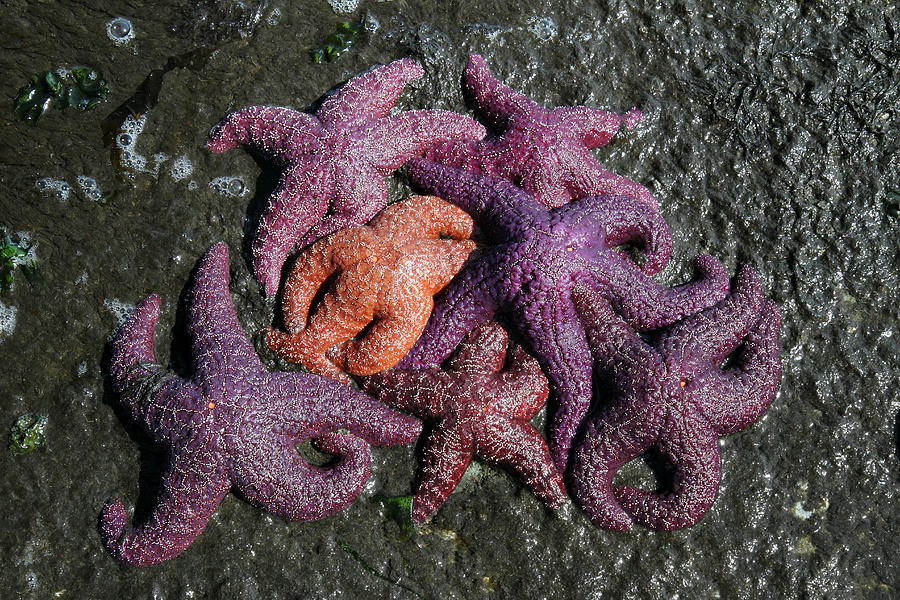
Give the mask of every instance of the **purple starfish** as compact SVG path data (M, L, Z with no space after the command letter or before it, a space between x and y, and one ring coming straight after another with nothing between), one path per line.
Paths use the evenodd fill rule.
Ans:
M146 520L126 533L127 516L118 498L104 507L101 523L102 540L115 558L132 565L153 565L178 555L204 530L208 520L232 486L251 502L286 520L313 520L338 512L354 501L369 476L369 450L366 442L391 445L408 443L416 438L421 428L417 420L394 412L368 396L326 378L310 374L267 372L239 325L228 289L229 262L227 248L221 243L212 247L199 262L190 296L188 322L192 354L192 375L186 379L168 372L155 363L154 334L161 300L155 294L148 297L125 323L112 341L109 371L114 391L121 395L121 403L152 440L167 450L168 460L155 506ZM335 464L324 469L306 464L294 445L315 438L319 449L339 457ZM351 434L335 433L345 427Z
M702 517L714 501L721 475L718 437L747 428L765 412L775 395L780 374L778 339L780 316L775 303L763 300L759 279L750 266L740 269L732 293L718 304L650 336L648 343L627 326L599 293L581 288L573 295L585 324L595 358L597 378L609 387L612 397L601 413L588 422L583 443L573 451L570 474L572 493L596 525L617 531L630 528L633 521L655 530L671 530L691 526ZM655 446L670 462L675 471L671 490L652 492L611 483L618 468ZM723 370L722 363L733 353L732 359Z
M711 256L699 255L694 262L703 279L668 290L647 276L661 270L669 256L672 239L661 215L634 198L607 195L583 198L550 211L510 182L419 159L411 161L410 176L415 183L468 211L493 245L467 263L438 300L426 329L398 368L436 367L474 326L490 319L497 313L508 313L527 347L537 357L548 376L557 405L550 427L550 445L557 467L564 472L572 438L591 401L591 355L571 298L572 288L581 280L596 288L632 326L644 331L658 328L715 303L727 293L728 278L721 264ZM645 261L642 269L615 247L625 243L636 243Z
M424 449L423 461L412 505L413 521L422 522L441 505L455 488L474 454L493 464L511 468L537 496L552 508L558 507L566 497L565 489L543 438L529 422L544 404L548 394L547 382L536 360L519 347L512 349L507 360L507 334L498 324L490 322L477 327L466 336L448 362L446 370L440 368L387 371L365 378L363 388L391 406L425 419L433 424Z
M263 213L252 248L254 274L267 295L274 294L278 287L283 263L294 247L305 247L318 239L348 226L364 224L388 204L384 179L411 158L437 142L455 139L480 138L486 133L482 125L465 116L443 110L415 110L387 116L407 82L419 78L423 73L422 66L407 57L376 68L352 79L337 92L324 101L315 115L284 108L259 106L247 108L228 115L211 131L206 147L219 153L240 145L247 146L275 162L283 171Z
M474 172L502 177L517 184L547 207L558 207L576 198L605 194L630 196L642 200L655 210L657 202L645 187L609 171L596 161L589 149L607 145L623 123L630 129L641 119L641 113L635 108L623 115L583 106L567 106L547 109L498 81L490 72L481 56L471 54L464 73L466 91L489 126L501 135L478 141L456 141L440 144L426 154L427 158Z

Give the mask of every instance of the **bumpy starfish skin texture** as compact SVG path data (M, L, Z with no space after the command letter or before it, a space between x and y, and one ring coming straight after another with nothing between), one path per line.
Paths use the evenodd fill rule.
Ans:
M433 425L423 448L424 454L412 507L414 522L422 522L442 504L457 485L474 454L489 463L506 467L515 472L537 496L552 508L559 507L567 494L544 439L528 421L544 404L548 394L547 383L536 360L519 347L512 349L507 360L507 334L497 323L489 322L476 327L461 343L445 369L391 370L366 378L362 388L395 408L416 415Z
M442 110L419 110L388 114L407 82L419 78L424 72L419 64L407 57L379 67L352 79L325 101L314 115L285 108L257 106L244 109L228 115L211 131L206 147L216 152L223 152L237 146L246 146L273 161L283 171L261 218L252 248L254 274L267 295L274 294L278 287L282 265L294 247L305 247L318 239L348 226L366 223L388 204L384 179L412 157L418 155L434 143L456 139L481 138L485 133L483 126L462 115Z
M552 406L549 441L557 467L564 472L572 439L591 401L591 355L571 298L571 290L581 280L597 289L634 328L651 331L718 302L728 291L728 277L719 261L705 254L694 258L701 280L668 290L647 276L662 269L672 248L669 230L661 216L641 201L622 196L586 197L550 211L512 183L419 159L411 161L410 174L414 183L468 211L493 245L469 261L436 301L434 312L417 343L399 366L404 369L437 366L472 327L490 319L497 313L506 313L530 351L538 358L548 377L556 407ZM629 242L637 245L644 258L643 269L614 247Z
M112 340L109 373L113 388L128 413L169 455L154 508L144 521L126 532L127 516L118 498L105 506L101 520L101 535L109 551L121 561L135 566L159 563L180 554L200 534L226 494L234 486L247 500L286 520L314 520L342 510L357 496L369 476L369 444L405 444L415 439L422 428L417 419L396 413L364 394L326 378L310 374L267 372L238 323L228 289L228 252L222 243L212 246L198 265L190 295L188 321L192 359L191 376L186 379L168 372L155 363L154 332L161 301L155 294L144 300ZM336 464L323 468L306 464L295 448L296 444L315 438L318 449L338 457ZM343 427L351 433L337 433Z
M778 338L781 317L775 303L763 300L759 279L748 265L739 270L732 293L718 304L650 336L647 343L620 319L602 296L592 290L580 289L573 295L583 317L596 363L597 380L604 382L607 393L599 396L608 404L587 425L583 442L574 449L570 473L572 494L597 526L615 530L629 529L634 522L656 530L671 530L691 526L703 516L715 499L721 475L719 436L745 429L763 414L776 394L780 373ZM653 492L611 483L618 468L654 447L669 461L675 473L670 490ZM733 354L725 369L721 364Z
M479 141L472 140L445 142L428 151L426 158L474 172L502 177L515 183L548 207L560 206L576 198L605 194L633 196L656 208L657 202L645 187L609 171L596 161L589 149L607 145L623 123L630 129L642 118L636 108L623 115L583 106L569 106L547 109L498 81L490 72L481 56L471 54L464 73L464 82L467 94L474 102L478 111L498 135Z
M433 308L433 295L445 286L460 269L475 245L470 239L473 222L464 211L434 196L416 196L386 208L368 225L345 229L317 242L300 254L286 281L283 299L283 315L288 334L269 329L266 338L267 345L288 360L299 363L313 372L348 381L348 374L369 375L391 367L404 357L421 333ZM326 281L332 282L310 318L311 304ZM359 338L351 339L368 327L374 319L374 324Z

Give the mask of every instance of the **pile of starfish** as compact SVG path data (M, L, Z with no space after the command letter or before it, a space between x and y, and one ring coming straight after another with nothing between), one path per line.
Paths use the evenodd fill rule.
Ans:
M251 107L229 114L212 130L206 147L218 153L241 145L271 161L281 175L262 215L251 247L253 272L265 295L281 293L282 321L264 334L267 346L304 370L267 371L240 325L229 292L229 256L224 243L215 244L200 260L189 289L186 320L192 360L189 372L178 376L157 363L153 333L162 301L154 294L144 300L111 339L108 375L126 415L166 452L167 461L152 509L132 527L118 498L106 504L101 519L102 540L114 556L129 565L153 565L178 555L200 535L221 501L233 489L252 504L289 521L309 521L339 512L352 503L369 479L370 445L406 445L420 438L421 461L411 505L415 523L426 521L452 493L473 457L509 470L552 510L570 497L598 527L623 531L635 523L661 531L693 526L713 504L722 473L718 437L746 428L762 416L775 396L780 375L778 307L764 299L759 276L747 265L732 280L713 256L697 255L695 280L669 289L652 279L668 262L673 241L656 201L645 187L606 170L590 152L609 143L623 125L631 129L641 117L636 108L623 115L586 107L545 108L495 79L480 56L472 55L463 74L464 91L489 130L467 116L440 110L391 111L406 84L424 73L409 57L373 69L339 87L313 114L277 107ZM635 458L660 455L669 467L657 490L646 490L613 481L618 470ZM407 164L409 180L425 193L388 206L385 179ZM306 441L333 459L312 465L296 448ZM547 404L546 440L530 421Z

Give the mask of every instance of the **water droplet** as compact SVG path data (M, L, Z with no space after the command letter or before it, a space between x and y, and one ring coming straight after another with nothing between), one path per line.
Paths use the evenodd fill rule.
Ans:
M121 39L126 37L131 33L132 29L131 22L126 19L121 17L117 17L109 22L107 25L107 30L109 35L117 39Z
M126 133L122 133L117 136L117 144L121 147L128 147L132 142L132 137Z

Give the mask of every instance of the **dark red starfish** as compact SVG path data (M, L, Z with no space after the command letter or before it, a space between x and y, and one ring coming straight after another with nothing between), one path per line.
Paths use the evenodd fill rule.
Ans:
M547 382L536 360L519 347L514 347L507 358L507 334L497 323L488 321L471 331L448 360L446 369L437 368L387 371L365 378L362 388L391 406L434 423L424 447L424 457L412 506L414 522L422 522L443 503L456 486L474 454L492 464L503 466L515 471L532 491L550 507L557 508L567 495L546 443L529 421L545 403L548 393Z

